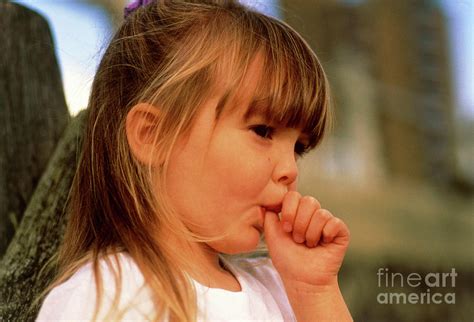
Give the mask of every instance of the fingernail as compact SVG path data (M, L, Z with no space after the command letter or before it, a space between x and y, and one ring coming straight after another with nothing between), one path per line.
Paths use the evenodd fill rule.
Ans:
M292 227L291 223L287 222L283 222L283 230L286 232L290 232L292 231Z
M304 241L304 239L301 235L295 234L294 237L295 242L299 243L303 243Z

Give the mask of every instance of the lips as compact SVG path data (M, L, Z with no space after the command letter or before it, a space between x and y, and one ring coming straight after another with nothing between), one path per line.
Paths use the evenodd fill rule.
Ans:
M272 205L260 206L261 215L260 220L260 222L254 227L260 231L260 233L263 233L263 228L265 220L265 215L266 211L270 211L275 213L278 214L281 212L282 205L280 204L276 204Z
M275 213L277 214L281 212L282 205L280 204L277 204L273 205L267 205L262 207L267 211L270 211Z

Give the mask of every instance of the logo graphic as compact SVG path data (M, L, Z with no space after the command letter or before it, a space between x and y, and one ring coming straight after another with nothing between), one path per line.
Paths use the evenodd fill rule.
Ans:
M455 287L457 274L454 267L450 272L430 272L424 275L414 272L407 275L397 272L392 272L387 268L379 268L377 272L378 288L383 288L385 292L379 292L377 295L377 303L383 304L455 304L455 294L454 289ZM406 291L407 288L412 288L413 292ZM394 291L402 289L404 291L396 292ZM436 291L432 291L431 288L436 288ZM420 289L424 291L419 292Z

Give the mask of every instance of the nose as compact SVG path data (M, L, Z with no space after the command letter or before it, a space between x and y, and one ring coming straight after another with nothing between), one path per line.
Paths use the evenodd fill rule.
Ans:
M298 176L298 169L294 152L292 149L291 153L285 152L286 153L281 153L276 157L276 161L275 166L273 173L273 181L277 183L282 184L286 186L291 187L295 184Z

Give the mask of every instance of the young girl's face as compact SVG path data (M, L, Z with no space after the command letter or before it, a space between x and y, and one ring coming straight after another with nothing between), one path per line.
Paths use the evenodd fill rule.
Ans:
M295 146L307 144L307 139L299 129L282 127L277 124L267 124L263 116L254 115L247 119L244 117L259 79L258 74L260 67L257 59L251 66L244 83L245 87L235 96L239 98L238 106L230 111L224 110L217 121L215 116L218 98L210 98L200 110L189 134L179 140L173 149L170 157L167 186L172 204L181 216L196 224L189 227L192 231L208 236L224 233L230 229L230 233L225 239L207 243L210 247L219 252L230 254L252 251L258 245L260 233L263 229L265 208L278 208L287 190L295 190L298 171L296 163Z

